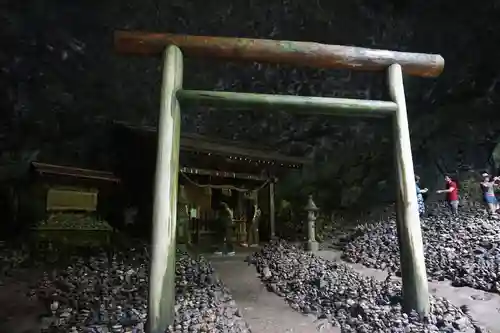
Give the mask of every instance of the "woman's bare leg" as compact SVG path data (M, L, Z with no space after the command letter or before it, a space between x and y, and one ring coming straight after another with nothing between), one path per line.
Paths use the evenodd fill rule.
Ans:
M496 213L497 204L492 203L488 203L489 211L490 215L491 213L492 215Z

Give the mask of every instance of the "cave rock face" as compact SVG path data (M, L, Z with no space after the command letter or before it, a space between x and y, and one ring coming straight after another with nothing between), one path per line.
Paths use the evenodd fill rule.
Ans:
M176 1L143 3L137 0L78 3L32 0L28 11L19 3L2 11L2 39L10 46L0 51L0 71L3 151L41 149L41 158L68 164L77 164L102 168L110 164L107 132L101 121L116 119L138 124L155 125L158 115L161 62L156 58L137 58L117 55L113 52L112 34L115 29L132 29L203 35L231 36L313 41L324 43L442 54L446 61L445 73L438 79L406 78L406 87L416 170L430 186L437 181L439 172L485 167L497 137L498 117L492 117L498 98L498 67L493 64L500 52L491 44L499 33L497 15L498 9L492 0L477 8L440 3L424 4L416 1L390 2L381 6L360 0L345 2L283 0L279 1L247 0L235 5L228 1ZM300 188L322 184L325 190L319 188L320 197L330 198L329 205L348 206L361 200L391 199L389 188L394 174L386 162L392 160L392 135L390 119L375 120L291 115L284 110L273 112L218 112L212 109L188 108L183 111L182 127L186 131L273 146L283 153L312 157L316 176L307 175L294 186ZM186 59L185 88L375 99L387 99L384 74L376 73L306 69L274 65L221 63L203 59ZM469 25L463 23L473 17L482 17Z

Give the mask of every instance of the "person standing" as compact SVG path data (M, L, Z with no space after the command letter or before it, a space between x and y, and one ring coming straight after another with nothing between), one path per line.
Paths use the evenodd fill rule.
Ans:
M189 212L188 205L178 201L177 210L177 219L176 232L177 230L176 239L177 243L185 247L185 246L190 245L189 218Z
M259 206L258 205L257 201L254 201L253 208L253 213L251 219L247 223L247 243L243 244L243 246L257 247L259 242L258 230L261 214L261 210Z
M498 202L495 195L495 187L498 186L498 182L500 178L496 177L492 180L491 176L487 173L482 173L483 181L481 182L481 186L483 193L483 198L488 207L489 213L493 216L495 216L498 209Z
M427 193L428 189L426 188L421 189L420 186L420 177L417 175L415 175L416 188L417 196L418 207L419 211L419 215L420 217L424 217L425 213L425 205L423 195L425 193Z
M445 179L446 185L446 189L444 190L439 190L435 192L439 194L444 193L448 194L447 195L447 202L450 208L453 215L457 215L458 213L459 200L458 199L458 189L457 184L456 182L452 180L450 176L446 175L444 179Z
M221 206L219 210L219 215L218 217L220 229L219 232L219 240L220 248L214 253L217 255L222 255L226 251L227 255L231 256L235 255L234 249L232 244L233 238L232 240L233 235L232 231L233 225L233 211L226 202L221 202Z

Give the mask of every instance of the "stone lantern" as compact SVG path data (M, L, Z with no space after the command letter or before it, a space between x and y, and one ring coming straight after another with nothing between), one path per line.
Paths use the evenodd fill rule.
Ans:
M305 209L308 213L307 217L308 227L308 237L306 249L309 251L318 251L319 246L315 238L315 231L316 233L315 226L316 216L319 209L314 203L312 195L309 195L307 204Z

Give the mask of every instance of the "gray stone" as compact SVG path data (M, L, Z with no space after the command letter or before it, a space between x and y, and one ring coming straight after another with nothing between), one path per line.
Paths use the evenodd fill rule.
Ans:
M59 320L55 322L58 332L68 332L75 326L88 332L104 332L119 333L128 332L143 333L147 315L147 299L149 271L148 263L150 250L142 249L131 249L121 253L117 253L110 259L103 253L87 257L73 257L71 265L64 269L53 271L50 277L47 273L39 283L37 293L42 301L52 305L51 309L58 315ZM208 261L203 257L193 258L184 252L177 250L175 322L167 331L173 333L196 332L203 331L212 332L216 326L221 332L249 332L248 326L241 316L227 289L214 275L213 269ZM70 308L81 309L75 312Z
M314 252L318 251L319 247L319 243L315 241L308 241L307 244L307 250L313 252Z
M426 319L420 318L416 313L405 314L402 310L402 292L400 282L390 278L380 281L360 275L347 265L331 262L304 251L283 241L273 241L254 254L252 262L258 267L268 267L273 275L270 279L261 279L268 289L285 298L292 309L310 315L314 315L324 322L328 322L332 325L339 325L342 332L434 332L466 331L473 327L468 315L445 299L431 297L431 315Z
M458 217L450 219L446 212L446 206L441 210L428 217L421 219L422 233L428 278L440 281L450 279L455 287L466 286L490 292L500 293L500 276L497 269L497 262L500 257L500 222L490 218L483 210L474 209L463 209ZM343 259L348 262L359 263L371 268L383 269L400 275L400 260L397 230L394 217L389 217L387 221L383 221L375 224L365 224L345 233L342 237Z

